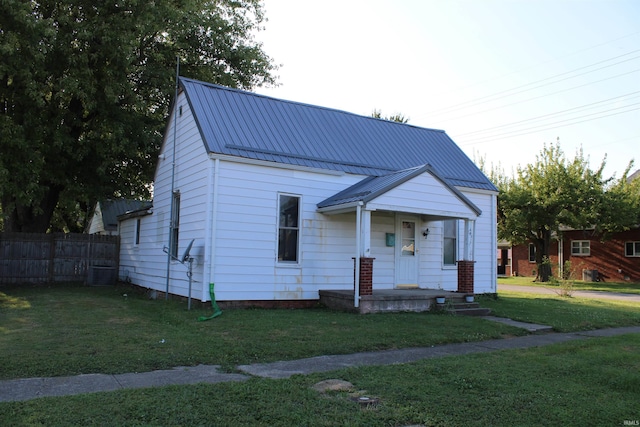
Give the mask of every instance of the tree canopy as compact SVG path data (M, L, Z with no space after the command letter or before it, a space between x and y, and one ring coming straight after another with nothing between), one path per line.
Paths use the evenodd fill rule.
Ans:
M147 198L168 109L174 91L176 57L180 58L182 75L244 89L275 83L275 66L252 36L264 19L261 0L128 0L116 2L88 0L5 0L0 3L0 202L5 231L45 232L49 229L77 229L82 227L88 208L98 199L110 197Z
M581 149L572 160L566 158L558 143L545 147L536 158L536 162L517 169L517 174L514 178L501 177L496 184L500 191L498 198L498 237L516 244L531 242L535 245L538 276L539 281L548 281L551 272L549 264L543 261L548 257L552 239L562 235L562 231L568 229L589 230L602 241L612 233L625 230L640 223L640 195L638 183L630 183L627 179L632 163L627 168L620 179L602 177L606 158L596 170L591 169Z
M380 110L374 109L372 113L371 112L371 117L372 117L385 120L398 122L401 123L405 123L405 124L409 122L409 118L400 113L398 113L391 115L387 116L383 116L382 111Z

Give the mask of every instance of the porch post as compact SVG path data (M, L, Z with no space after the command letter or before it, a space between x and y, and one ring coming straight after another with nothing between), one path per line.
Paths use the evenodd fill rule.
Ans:
M360 270L361 248L361 236L362 228L361 221L362 201L356 207L356 250L354 268L354 307L357 308L359 307L360 291Z
M361 213L361 245L361 256L366 257L371 257L371 211L364 208Z
M474 255L473 251L474 245L475 220L465 219L465 227L464 250L463 259L457 262L458 276L458 292L474 294L474 265L475 261L473 259Z

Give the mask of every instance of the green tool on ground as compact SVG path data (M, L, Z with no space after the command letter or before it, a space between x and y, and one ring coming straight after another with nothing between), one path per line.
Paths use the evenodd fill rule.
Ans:
M204 321L212 319L221 315L222 313L221 309L219 307L216 302L215 298L214 287L214 283L210 283L209 288L211 300L212 307L214 311L212 315L207 317L208 316L200 316L197 321Z

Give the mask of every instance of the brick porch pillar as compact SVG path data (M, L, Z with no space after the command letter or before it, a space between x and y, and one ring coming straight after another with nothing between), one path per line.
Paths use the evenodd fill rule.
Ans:
M460 260L457 261L458 279L458 287L457 291L461 293L470 294L474 294L474 265L475 261Z
M372 295L372 291L373 287L372 285L373 273L373 262L375 258L367 257L360 257L360 272L359 293L361 296Z

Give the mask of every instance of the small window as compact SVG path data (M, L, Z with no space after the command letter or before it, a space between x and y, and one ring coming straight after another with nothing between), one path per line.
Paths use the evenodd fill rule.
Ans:
M590 256L590 240L575 240L571 242L571 256Z
M628 257L640 257L640 241L636 241L634 242L626 242L625 245L625 256Z
M443 223L443 265L455 265L457 254L457 220L444 220Z
M278 261L281 262L298 263L299 233L300 235L300 197L282 194L279 196L278 223Z
M536 249L535 244L531 243L529 243L529 262L534 263L536 262Z
M134 243L135 245L139 245L140 241L140 235L141 219L139 218L138 217L136 221L135 232L135 236Z
M172 205L171 234L170 244L171 250L171 254L174 258L178 258L178 251L179 229L180 205L180 193L177 191L173 193Z

